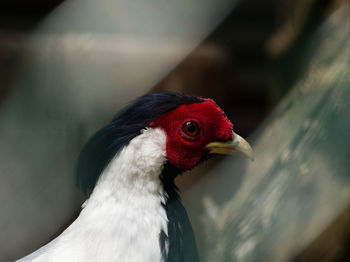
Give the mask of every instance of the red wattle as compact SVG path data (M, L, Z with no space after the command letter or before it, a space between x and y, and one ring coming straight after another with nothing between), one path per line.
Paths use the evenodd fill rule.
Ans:
M166 132L167 138L166 151L169 161L176 167L182 170L187 170L193 168L198 163L202 156L206 145L211 142L218 141L227 141L232 139L232 134L233 126L224 113L216 104L212 99L203 99L204 102L180 106L174 110L164 114L154 121L150 123L150 127L160 127ZM199 135L193 140L188 140L183 133L182 128L183 124L189 121L193 121L196 122L200 129Z

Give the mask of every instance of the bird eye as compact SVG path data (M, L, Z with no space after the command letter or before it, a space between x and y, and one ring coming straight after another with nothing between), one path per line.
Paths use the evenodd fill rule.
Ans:
M182 130L184 133L186 135L193 138L194 137L199 135L200 131L198 126L195 122L189 121L182 125Z

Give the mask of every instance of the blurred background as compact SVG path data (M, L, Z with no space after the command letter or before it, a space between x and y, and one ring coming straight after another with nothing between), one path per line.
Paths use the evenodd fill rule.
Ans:
M191 219L202 261L350 261L350 229L350 65L350 3L345 0L180 0L176 1L78 0L36 0L32 1L4 0L0 5L0 261L12 261L35 250L55 237L74 220L79 213L84 197L75 184L75 164L82 146L94 132L109 122L113 115L132 100L148 92L173 91L213 98L234 123L235 131L250 142L256 153L256 161L249 162L239 157L213 159L177 179L185 206Z

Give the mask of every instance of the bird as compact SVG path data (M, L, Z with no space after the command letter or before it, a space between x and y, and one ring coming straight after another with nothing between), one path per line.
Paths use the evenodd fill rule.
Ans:
M174 182L175 177L195 167L203 161L217 154L230 154L236 151L252 159L254 153L248 142L234 132L232 123L218 105L212 99L171 92L147 94L133 101L113 117L110 123L95 133L83 148L78 159L77 170L77 183L87 197L76 220L57 237L47 244L30 254L18 260L20 262L71 262L101 261L105 262L126 261L134 262L143 261L200 261L191 224L180 198L179 191Z

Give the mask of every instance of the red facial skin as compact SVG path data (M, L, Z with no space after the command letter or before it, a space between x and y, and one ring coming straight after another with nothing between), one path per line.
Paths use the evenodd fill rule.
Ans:
M216 104L212 99L203 99L204 102L180 106L174 110L164 114L154 121L150 123L150 127L160 127L166 132L167 138L166 151L168 159L174 166L183 171L190 169L197 165L206 149L205 146L209 143L217 141L221 141L224 142L232 139L233 124L228 119L220 108ZM191 137L185 134L182 128L184 124L189 121L194 122L198 125L200 131L198 135L194 137Z

